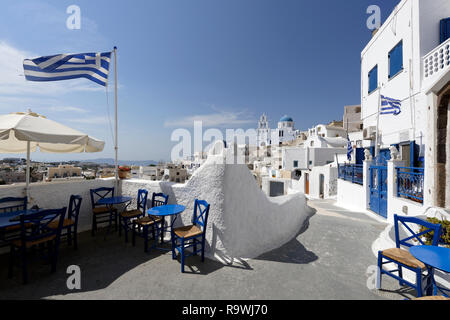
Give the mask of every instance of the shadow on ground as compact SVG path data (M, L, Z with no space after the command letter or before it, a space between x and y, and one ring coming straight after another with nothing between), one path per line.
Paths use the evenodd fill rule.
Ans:
M317 260L318 256L313 252L308 250L298 241L298 237L306 231L307 231L309 227L310 219L316 214L316 210L311 208L311 214L307 218L304 223L302 227L293 239L281 247L271 251L263 254L256 258L255 260L263 260L277 262L299 264L308 264Z
M74 292L67 288L67 280L71 274L66 273L68 266L75 265L80 267L82 274L81 290L76 293L94 291L104 289L127 273L134 270L139 273L139 266L149 263L153 264L161 260L161 268L164 268L165 264L170 263L176 265L181 260L172 260L171 253L152 249L149 253L145 253L142 239L137 239L135 248L130 243L126 244L123 235L120 239L117 234L111 234L104 240L104 230L101 230L95 238L91 237L90 232L79 234L79 247L77 251L63 243L61 245L57 270L55 274L50 274L50 265L37 257L29 262L29 284L23 286L21 269L16 266L12 280L8 278L9 253L0 256L0 299L38 299L58 295L66 295ZM206 275L226 266L218 262L207 259L202 264L200 256L193 256L186 259L185 268L186 273L201 275ZM171 248L167 242L163 247Z

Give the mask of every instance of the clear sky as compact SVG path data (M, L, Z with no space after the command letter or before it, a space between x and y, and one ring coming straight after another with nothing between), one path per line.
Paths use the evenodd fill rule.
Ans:
M0 114L31 110L106 141L105 151L97 154L65 155L32 154L33 160L57 160L114 157L112 134L107 112L114 118L113 73L110 74L109 107L105 88L85 79L46 83L33 83L24 81L22 59L63 53L100 52L111 51L114 46L118 46L119 102L119 158L125 160L169 160L171 148L177 143L171 141L171 133L178 128L191 129L194 119L203 119L205 127L255 129L260 115L265 111L273 129L281 117L287 115L294 118L297 129L305 130L317 124L342 119L344 105L360 104L360 53L372 36L366 25L368 5L378 5L382 11L382 21L386 19L399 0L307 0L135 0L131 1L93 0L0 0ZM74 4L81 8L81 30L70 30L66 27L67 7Z

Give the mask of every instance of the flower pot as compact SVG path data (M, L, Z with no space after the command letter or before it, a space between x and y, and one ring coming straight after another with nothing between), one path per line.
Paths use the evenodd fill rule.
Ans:
M125 179L129 178L129 173L130 173L129 171L119 170L118 173L120 179Z

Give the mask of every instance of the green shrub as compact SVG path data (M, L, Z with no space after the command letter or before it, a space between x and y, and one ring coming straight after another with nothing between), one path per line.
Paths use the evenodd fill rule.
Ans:
M441 238L440 240L441 244L445 244L449 249L450 247L450 221L444 220L440 220L436 218L427 218L427 221L432 223L435 224L440 224L442 225L442 229ZM432 245L432 241L434 236L434 232L430 232L426 234L425 233L424 237L426 241L424 242L428 245ZM422 227L420 231L421 232L425 231L426 227Z

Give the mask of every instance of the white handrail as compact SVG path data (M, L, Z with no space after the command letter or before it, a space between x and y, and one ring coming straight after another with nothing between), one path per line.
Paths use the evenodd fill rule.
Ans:
M433 77L437 74L446 69L450 68L450 38L444 42L423 57L423 73L424 79L428 80Z

